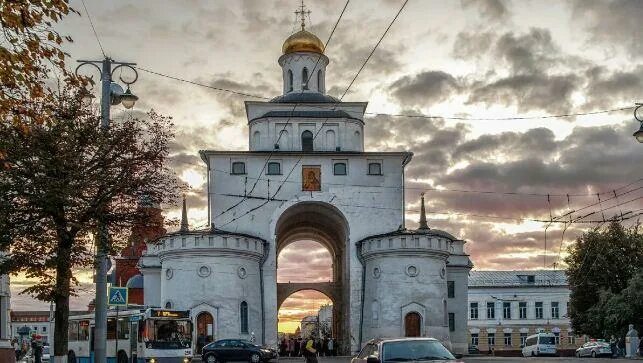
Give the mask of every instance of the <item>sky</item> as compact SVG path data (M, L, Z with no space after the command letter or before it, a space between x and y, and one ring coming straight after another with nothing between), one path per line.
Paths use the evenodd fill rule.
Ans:
M410 0L343 100L369 102L365 124L365 146L368 151L413 151L413 161L406 167L406 227L417 227L420 192L426 191L429 227L445 230L467 241L466 248L477 269L522 269L551 268L579 234L595 223L551 224L536 222L577 210L573 218L594 212L583 220L596 221L619 214L634 215L643 209L641 159L643 148L631 135L639 127L629 110L574 117L539 117L617 109L642 101L643 77L642 1L634 0L590 0L548 1L470 0L452 1ZM137 62L140 77L131 90L141 98L130 115L139 116L152 109L173 117L177 132L170 163L180 177L191 185L188 201L191 226L204 226L207 222L205 168L197 153L198 149L247 150L248 136L243 101L249 98L181 82L144 71L148 70L211 86L269 97L280 95L282 73L277 63L283 41L297 28L294 12L299 4L298 0L182 1L85 1L105 53L118 61ZM325 52L330 60L326 82L330 95L341 95L401 5L403 0L351 0ZM68 16L56 28L75 40L66 46L72 66L77 59L102 59L101 51L81 1L71 0L71 5L82 14ZM306 1L311 13L308 28L325 42L345 2L341 0ZM300 257L304 252L323 253L323 246L294 248L280 257L280 266L294 272L305 268ZM25 309L45 306L17 293L30 282L22 276L12 278L13 309ZM91 293L91 274L82 271L80 295L72 300L72 309L84 308ZM444 118L397 117L377 114L430 115ZM177 208L164 211L169 219L181 215ZM114 119L128 114L114 107ZM323 270L310 278L321 278ZM549 244L545 260L545 239ZM119 77L130 78L125 70Z

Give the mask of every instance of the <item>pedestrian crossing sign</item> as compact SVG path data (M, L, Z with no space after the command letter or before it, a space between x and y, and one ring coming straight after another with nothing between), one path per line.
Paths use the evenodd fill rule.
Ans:
M128 302L128 291L127 287L110 287L108 295L109 299L108 300L108 304L112 306L127 306Z

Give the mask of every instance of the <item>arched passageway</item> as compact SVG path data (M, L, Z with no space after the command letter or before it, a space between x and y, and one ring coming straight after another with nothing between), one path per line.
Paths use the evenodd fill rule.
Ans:
M197 354L200 354L203 347L210 342L214 341L214 322L213 317L210 313L206 312L202 312L197 315L196 323L197 327L197 345L196 343L197 350Z
M348 329L348 320L343 318L348 316L349 281L347 265L348 256L346 256L347 242L349 234L348 225L342 213L332 205L320 202L302 202L292 206L284 211L279 218L276 225L276 250L278 258L278 272L279 270L279 256L289 245L306 241L314 241L324 247L330 255L330 279L325 280L294 282L286 282L281 279L277 282L277 304L279 308L288 296L303 290L314 290L326 294L332 302L332 325L331 330L337 345L337 351L341 353L349 347L348 338L345 333ZM307 259L312 258L303 252L299 257L305 269Z

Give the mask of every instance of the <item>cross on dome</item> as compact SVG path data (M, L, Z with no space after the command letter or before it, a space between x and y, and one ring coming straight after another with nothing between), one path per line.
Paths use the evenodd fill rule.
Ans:
M311 11L306 9L306 7L303 0L301 0L301 4L299 8L299 9L294 12L296 15L300 17L301 25L301 31L305 30L305 17L310 15Z

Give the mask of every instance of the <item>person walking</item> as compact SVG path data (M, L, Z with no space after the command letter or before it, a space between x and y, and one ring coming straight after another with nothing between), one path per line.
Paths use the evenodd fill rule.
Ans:
M290 358L291 357L293 356L294 346L294 342L293 338L289 338L287 342L287 354Z
M16 361L20 359L21 351L20 344L19 344L17 339L15 337L13 340L13 348L15 352L16 357Z
M312 336L310 337L309 337L305 345L304 350L305 354L304 356L306 359L306 363L318 363L317 356L317 351L314 347L315 343L315 341Z
M617 353L616 343L616 339L614 335L611 335L610 341L609 342L611 353L612 358L616 357Z
M328 342L328 351L330 356L334 356L335 355L334 350L334 341L332 337L331 337Z
M293 355L294 357L298 357L300 352L300 338L297 339L297 340L293 342L293 347L294 345L293 351Z

